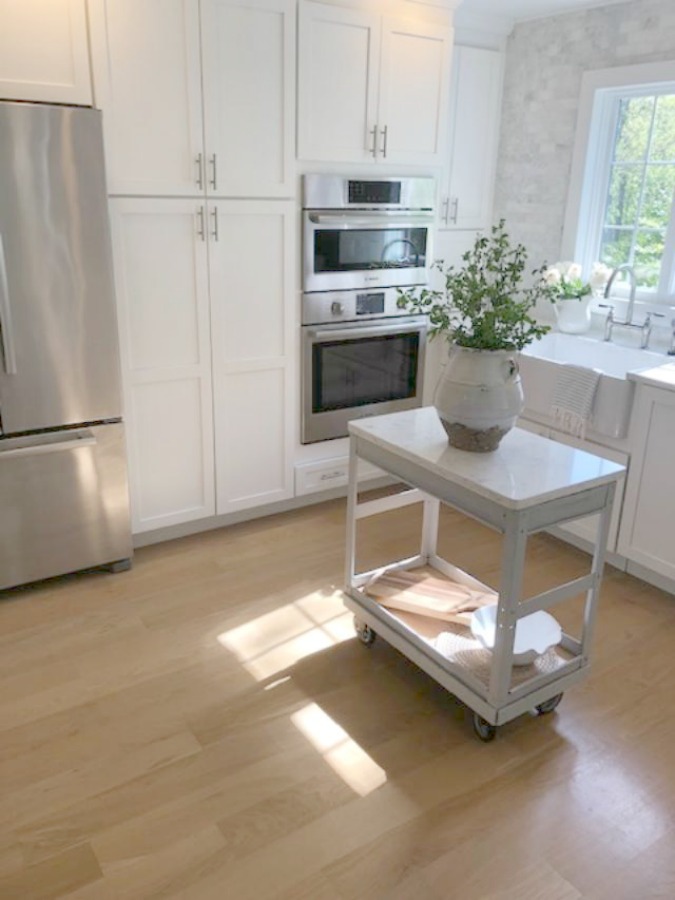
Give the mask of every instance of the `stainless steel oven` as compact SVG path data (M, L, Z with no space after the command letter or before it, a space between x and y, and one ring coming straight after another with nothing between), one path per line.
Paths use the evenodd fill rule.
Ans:
M433 211L435 188L434 179L429 177L377 178L355 178L331 175L314 174L303 177L303 285L305 291L359 290L382 286L409 286L427 283L432 257Z
M349 420L421 406L424 383L424 370L427 336L427 319L422 316L397 315L383 316L381 311L396 303L396 290L388 289L374 292L336 292L312 297L310 305L315 318L333 319L303 326L302 352L303 358L302 443L309 443L346 436ZM325 303L326 316L316 314L316 306ZM361 309L362 318L334 321L344 316L358 316Z
M303 234L302 361L302 443L345 437L349 420L412 408L422 404L427 333L426 316L411 316L397 307L398 288L427 284L432 250L434 179L426 177L355 178L332 175L309 174L303 180L304 221Z

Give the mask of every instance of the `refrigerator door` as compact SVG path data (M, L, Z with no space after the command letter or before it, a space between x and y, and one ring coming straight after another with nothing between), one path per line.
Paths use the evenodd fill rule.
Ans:
M121 416L119 355L103 156L100 112L93 109L5 102L0 104L0 410L2 433L7 434L116 418Z
M132 555L124 434L124 426L120 423L84 429L74 429L35 436L3 439L0 445L0 590L51 576L129 559Z

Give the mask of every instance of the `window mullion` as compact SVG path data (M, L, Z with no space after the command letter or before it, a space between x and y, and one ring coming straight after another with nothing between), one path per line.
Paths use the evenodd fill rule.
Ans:
M648 168L651 155L651 147L653 138L656 114L657 103L655 97L653 105L646 148L639 194L636 211L636 216L631 243L628 262L632 266L634 266L636 241L644 202L644 198Z

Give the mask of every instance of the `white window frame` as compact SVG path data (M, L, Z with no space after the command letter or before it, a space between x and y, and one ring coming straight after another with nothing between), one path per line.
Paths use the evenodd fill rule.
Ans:
M605 211L613 146L620 98L675 92L675 61L663 62L590 71L583 75L567 207L564 224L561 257L581 263L585 276L589 274L599 252L599 237ZM665 292L636 292L636 306L643 306L643 312L663 311L664 305L675 309L675 230L672 225L666 234L661 284L666 286ZM613 303L617 297L627 297L628 289L615 284L612 288Z

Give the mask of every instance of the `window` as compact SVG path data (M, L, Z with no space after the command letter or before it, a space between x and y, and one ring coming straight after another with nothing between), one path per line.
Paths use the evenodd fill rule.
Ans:
M582 90L577 139L564 241L567 257L582 260L586 273L598 259L611 268L627 263L635 270L637 285L637 299L645 302L675 304L675 63L666 63L586 73ZM617 279L613 293L622 294L622 282ZM623 292L627 294L627 285L624 281Z

